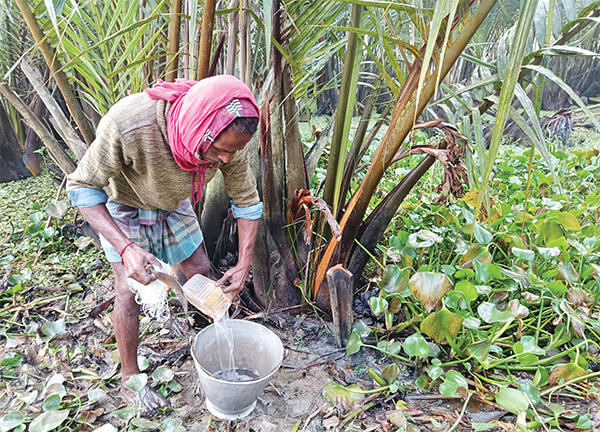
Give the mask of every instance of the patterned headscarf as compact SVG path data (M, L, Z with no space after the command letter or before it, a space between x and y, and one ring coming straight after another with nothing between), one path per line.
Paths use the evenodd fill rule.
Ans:
M231 75L219 75L196 81L185 79L178 79L174 82L167 82L160 80L151 88L144 90L152 99L162 99L172 103L167 120L167 132L169 144L176 162L184 170L193 172L192 199L194 205L201 199L206 170L215 167L213 163L201 160L201 154L207 150L222 131L238 117L259 117L259 109L251 90L239 79Z

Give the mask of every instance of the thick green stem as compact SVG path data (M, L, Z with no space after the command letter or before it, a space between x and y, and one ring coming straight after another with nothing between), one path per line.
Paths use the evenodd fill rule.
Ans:
M355 95L353 91L358 74L357 67L357 54L360 47L360 41L356 32L352 32L348 36L346 51L339 98L337 108L326 179L323 198L332 207L333 215L338 215L340 200L345 200L345 197L340 197L340 188L343 174L347 145L346 141L348 136L349 126L353 109ZM356 4L352 7L351 26L355 28L360 28L360 22L363 10L363 6Z
M366 344L362 344L362 346L376 350L391 357L393 357L403 361L412 366L414 365L414 362L409 359L390 352L376 346Z

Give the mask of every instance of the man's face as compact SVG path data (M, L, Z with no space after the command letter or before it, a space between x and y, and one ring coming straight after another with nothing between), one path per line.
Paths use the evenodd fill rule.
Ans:
M228 163L230 160L234 152L243 149L250 140L252 135L248 133L237 133L232 130L227 130L220 133L213 143L205 152L201 153L202 160L214 163Z

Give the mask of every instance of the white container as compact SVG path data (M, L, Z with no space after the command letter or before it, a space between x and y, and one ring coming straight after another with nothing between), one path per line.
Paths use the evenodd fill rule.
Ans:
M242 418L250 414L254 410L259 396L282 364L284 352L283 345L278 336L264 326L250 321L228 319L221 321L220 325L229 327L233 333L234 359L236 368L249 370L258 372L259 378L248 381L237 382L224 380L213 376L221 371L221 360L229 357L228 344L217 343L217 332L213 323L196 335L192 349L192 354L203 390L205 395L207 408L217 418L232 420Z
M188 301L204 313L214 319L218 320L225 316L231 304L232 300L230 295L226 294L217 286L214 281L200 274L196 274L186 282L182 288Z

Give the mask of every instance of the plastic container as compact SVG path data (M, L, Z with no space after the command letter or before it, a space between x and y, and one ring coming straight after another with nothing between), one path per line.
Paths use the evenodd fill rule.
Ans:
M200 274L195 275L182 287L187 300L201 311L215 320L219 320L226 315L232 302L231 296L225 293L217 286L214 281Z

